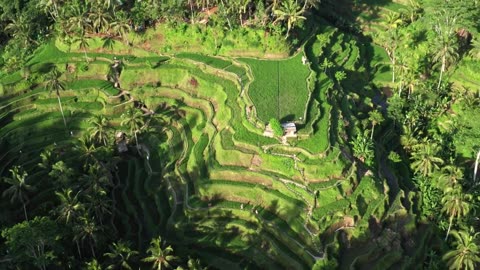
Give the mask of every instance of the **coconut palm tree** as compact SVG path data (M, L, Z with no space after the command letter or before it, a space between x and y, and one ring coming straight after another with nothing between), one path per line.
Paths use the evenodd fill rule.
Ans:
M70 16L67 21L66 24L66 32L69 33L81 33L81 34L85 33L89 30L91 26L87 17L87 11L84 5L68 5L67 7L69 8L70 12Z
M435 169L439 169L439 165L443 164L444 161L440 158L436 156L440 148L437 144L424 140L424 141L414 146L411 158L412 161L411 166L415 173L418 173L424 176L429 176Z
M95 259L94 259L91 261L86 263L86 268L84 269L89 270L102 270L101 264Z
M478 244L478 238L479 232L472 235L465 231L454 231L450 232L455 238L454 244L455 248L447 252L442 258L443 260L447 262L447 265L450 270L471 270L478 269L480 260L480 248Z
M138 140L137 136L141 129L145 124L145 121L144 116L140 110L135 110L137 109L130 108L121 116L123 120L121 122L121 126L127 127L129 130L130 134L134 136L137 145L138 147Z
M469 53L470 55L471 56L478 59L480 58L480 39L479 37L475 37L472 41L471 45L472 47Z
M189 270L204 270L208 269L206 267L202 267L201 264L200 260L198 259L189 258L187 265Z
M56 21L59 16L59 4L63 1L61 0L40 0L37 5L47 13L51 13L50 14L55 21Z
M95 219L91 217L86 213L84 215L79 217L78 221L73 228L74 228L74 238L73 238L76 243L81 242L82 244L86 241L88 242L92 256L95 257L95 251L94 247L97 240L97 234L100 230L100 227L96 224ZM80 247L79 252L80 254Z
M374 139L373 138L374 130L376 125L382 123L384 119L382 113L377 110L374 110L369 112L369 119L372 124L372 129L370 137L370 140Z
M442 211L449 216L449 224L445 240L447 240L454 219L459 219L465 216L469 213L471 207L470 203L472 200L472 194L464 193L461 187L457 186L453 188L447 187L444 191L444 195L441 201L443 205Z
M95 142L100 143L98 144L108 145L108 141L110 133L109 130L109 121L105 116L101 115L96 115L91 117L88 121L88 123L92 125L88 128L88 132L90 133L90 139Z
M131 270L130 261L132 257L138 254L138 252L131 249L129 243L121 240L116 243L110 246L110 252L104 254L104 256L110 258L112 262L106 269L127 269Z
M107 35L102 38L103 43L102 48L110 50L113 50L113 47L116 41L112 35Z
M61 73L56 69L58 68L53 68L47 75L45 84L47 89L52 92L55 92L56 95L58 100L59 106L62 116L65 128L67 128L66 122L60 97L60 90L65 90L65 87L63 82L59 79L61 75Z
M400 137L400 142L403 147L405 151L410 152L412 151L414 147L418 144L418 140L415 135L418 133L416 128L413 128L409 125L404 125L403 128L403 133Z
M107 31L110 28L110 24L112 20L112 18L108 11L102 6L100 5L94 5L90 10L89 14L88 12L88 17L91 22L92 28L96 33L99 33Z
M48 175L57 181L55 184L56 187L65 187L69 186L75 173L73 169L69 167L66 163L62 161L58 161L51 166L51 170Z
M280 6L277 10L274 5L273 14L278 18L273 22L275 23L279 21L286 21L287 25L287 29L286 38L288 38L291 28L301 21L307 19L302 15L305 11L305 5L306 3L302 6L299 5L297 0L286 0L281 2Z
M74 42L78 42L78 48L84 51L85 60L88 64L88 58L86 50L89 46L89 45L88 41L89 37L87 37L85 32L82 32L79 37L77 37L74 41Z
M11 19L11 22L6 25L4 29L6 33L8 33L14 38L20 41L25 45L23 46L28 46L30 42L31 43L36 43L36 41L32 39L30 34L32 29L31 24L25 16L19 16L19 17Z
M126 16L122 16L118 17L117 15L114 22L112 22L110 26L114 33L114 34L120 36L128 45L127 33L131 30L130 25Z
M3 197L10 196L10 201L12 204L17 200L21 202L24 210L25 219L28 220L26 208L26 204L28 201L28 197L27 192L35 190L32 186L26 183L26 180L29 174L19 166L15 166L9 170L11 174L11 177L3 177L3 181L10 185L10 187L3 191L2 195Z
M162 248L162 242L160 236L151 240L149 249L146 251L151 255L141 261L148 262L152 262L153 264L152 270L153 269L161 270L163 267L167 268L171 268L170 262L178 258L170 254L173 253L173 249L170 245L165 248Z
M439 176L438 181L439 179L440 188L445 188L449 187L452 188L454 187L463 179L464 175L460 167L453 165L447 165L442 168L441 173Z
M440 74L438 83L437 88L437 92L439 89L442 81L443 75L447 68L458 59L458 44L456 38L456 34L455 30L456 24L456 16L448 13L450 12L443 10L438 17L439 19L436 24L434 28L438 38L436 43L434 44L436 48L433 60L438 63L439 62L441 63L440 68Z
M55 211L58 216L58 220L63 221L67 224L71 222L72 220L77 218L83 212L84 208L83 204L79 200L79 193L74 194L73 189L68 188L60 192L56 191L55 193L58 199L60 200L60 204Z
M88 168L90 165L94 164L98 164L99 162L96 155L98 149L90 138L85 136L79 139L75 142L74 149L75 152L78 153L78 158L82 161L84 169Z

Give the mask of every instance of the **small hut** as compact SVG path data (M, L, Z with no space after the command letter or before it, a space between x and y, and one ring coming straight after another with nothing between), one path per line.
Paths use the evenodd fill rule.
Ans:
M287 137L297 137L297 133L296 135L297 129L295 123L291 122L287 122L289 123L285 123L281 124L284 131L284 136Z

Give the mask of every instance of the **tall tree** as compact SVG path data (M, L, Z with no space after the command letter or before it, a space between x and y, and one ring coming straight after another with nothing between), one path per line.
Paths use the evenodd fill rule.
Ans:
M369 112L369 119L372 125L372 129L370 137L370 140L374 139L373 138L374 130L376 125L382 123L384 119L382 114L381 112L377 110L374 110Z
M444 191L444 195L442 199L443 208L442 209L443 212L448 215L449 219L449 224L445 240L447 240L454 219L459 219L467 215L471 208L472 195L464 192L461 187L458 186L453 188L447 187Z
M449 251L443 256L443 260L447 262L447 265L450 270L471 270L478 269L480 261L480 248L478 242L478 238L479 232L472 235L465 231L455 231L455 230L450 233L455 237L454 245L454 249Z
M44 270L54 262L56 257L56 250L58 250L58 241L60 238L58 224L46 217L40 217L38 216L31 220L18 223L12 227L4 229L2 232L2 236L5 240L5 245L8 251L9 256L13 257L14 262L18 268L29 269L33 267L37 267Z
M88 14L88 18L89 18L91 22L92 28L96 33L102 33L107 31L110 27L112 20L111 14L101 5L93 5Z
M412 161L411 166L415 173L419 173L421 175L426 176L430 176L434 169L439 169L439 165L443 164L444 161L439 157L437 155L440 149L438 145L429 141L425 140L420 143L414 146L411 158Z
M89 41L88 43L89 36L88 38L85 32L81 32L81 34L73 41L78 42L78 48L84 51L85 60L88 64L89 59L88 58L87 53L86 51L89 46Z
M57 97L59 106L62 116L65 128L67 128L66 122L60 97L60 90L65 90L65 88L64 84L60 79L61 73L56 69L58 68L53 68L47 75L45 85L46 83L46 88L50 91L55 93Z
M26 208L26 204L28 201L28 197L27 192L35 190L32 186L26 183L26 180L29 174L19 166L15 166L9 170L11 174L11 177L4 177L3 180L4 181L11 186L8 189L4 190L2 194L3 197L10 196L10 201L12 204L17 200L22 203L25 219L28 220Z
M88 121L88 123L92 125L88 128L88 132L90 133L90 139L100 144L107 146L108 144L110 134L109 129L109 121L105 116L101 115L96 115L91 117Z
M439 13L438 19L434 27L437 37L435 40L435 44L436 52L434 55L434 61L440 62L440 72L439 79L437 87L437 91L439 90L442 82L444 72L447 70L448 66L455 62L458 57L458 45L455 28L456 26L457 16L446 10Z
M152 269L160 270L164 267L167 268L171 268L170 262L178 258L170 254L173 253L173 249L170 245L165 248L162 248L162 244L161 237L152 239L150 243L150 247L147 251L150 255L141 261L154 263Z
M60 192L56 191L55 193L60 202L59 205L55 211L58 217L58 220L63 221L67 224L71 222L74 219L81 215L84 208L83 204L79 200L79 193L74 194L72 189L68 188Z
M111 264L105 269L127 269L131 270L132 269L130 265L132 257L138 254L138 252L131 249L129 243L121 240L116 243L110 246L110 252L103 255L111 259Z
M279 21L285 21L287 25L286 39L288 38L291 28L297 25L301 21L307 19L302 15L305 11L305 5L306 3L302 6L299 5L297 0L284 0L278 9L274 7L273 14L278 18L273 22L275 23Z
M86 213L78 219L79 222L75 224L73 228L74 232L74 241L77 243L81 243L88 242L92 256L96 258L95 249L97 238L97 234L100 230L100 228L92 217ZM80 250L79 253L80 255Z
M137 145L138 147L138 138L137 136L141 129L144 125L145 121L143 113L139 110L134 109L130 108L121 116L122 118L121 125L129 129L130 134L134 136Z
M439 180L440 188L445 188L449 187L452 188L456 186L463 178L463 173L460 167L450 164L451 165L444 166L441 171L441 173L438 180Z

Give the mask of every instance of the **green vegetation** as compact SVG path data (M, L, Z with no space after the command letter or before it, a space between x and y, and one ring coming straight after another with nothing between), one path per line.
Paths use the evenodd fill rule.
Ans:
M480 124L475 120L480 102L478 91L480 7L475 1L451 0L338 1L272 0L234 1L111 1L89 0L61 1L0 1L0 208L0 264L2 269L152 269L387 269L392 268L479 269L478 182ZM295 122L284 131L281 123ZM268 133L267 123L275 136Z
M302 121L304 117L307 102L310 94L310 90L306 81L309 74L309 68L302 64L302 54L299 54L286 60L280 60L274 61L251 59L239 59L243 62L247 63L251 68L253 77L253 81L249 88L248 94L252 100L256 108L259 119L266 122L272 117L286 121Z
M269 120L269 124L272 130L273 130L273 134L276 136L282 136L284 132L283 133L283 129L280 123L277 119L273 118Z

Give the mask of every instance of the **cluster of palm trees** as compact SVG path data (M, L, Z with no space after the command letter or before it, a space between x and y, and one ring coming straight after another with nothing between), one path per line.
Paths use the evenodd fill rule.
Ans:
M138 252L133 249L127 240L115 240L109 247L109 251L105 251L104 246L113 237L112 232L116 230L111 220L116 208L110 197L115 184L115 167L119 159L113 155L113 143L114 131L109 119L101 115L91 116L88 122L90 126L86 136L77 140L69 148L61 150L70 153L75 157L73 161L63 161L60 150L52 148L45 149L41 155L41 161L38 165L41 174L45 174L49 176L48 184L52 186L52 194L56 199L49 215L55 218L55 222L62 225L64 229L58 232L59 238L70 239L75 246L77 258L84 261L90 259L87 265L87 269L101 269L102 265L110 269L131 269L133 262L136 266L141 262L151 265L155 269L172 268L172 264L181 265L183 261L172 254L174 250L158 237L154 238L143 259ZM28 208L30 195L39 187L31 183L32 179L22 166L15 166L10 169L10 176L2 178L3 182L11 186L3 192L3 196L9 198L12 204L21 203L25 218L25 226L29 227ZM143 113L136 109L129 109L122 117L121 125L127 130L130 137L138 144L138 134L152 121L147 121ZM190 258L187 264L188 269L203 269L196 260ZM49 264L45 262L41 265L43 270Z
M387 31L379 32L376 37L377 41L387 52L391 63L392 77L392 86L397 87L400 95L404 89L408 89L408 96L424 83L426 77L430 76L433 68L438 69L438 79L436 90L439 91L444 82L445 73L459 61L462 55L467 55L465 48L460 46L463 41L458 32L464 29L460 19L462 10L438 7L432 14L425 14L424 10L416 0L410 0L409 5L404 9L399 12L390 12L385 15L383 23ZM426 26L430 29L433 29L432 33L436 37L429 41L428 46L420 46L420 32L417 28ZM478 38L474 38L472 45L467 49L471 49L470 55L475 56L478 49ZM397 48L409 48L412 50L397 50Z
M401 137L401 142L405 151L409 156L411 161L410 166L415 175L417 180L421 182L428 182L437 192L421 195L429 197L423 200L426 209L433 209L437 212L428 212L431 218L442 224L442 216L437 215L441 212L447 221L445 240L447 240L451 232L455 237L454 250L447 253L445 257L451 269L476 269L472 266L477 264L480 260L480 253L477 252L475 256L466 256L460 259L455 256L463 256L466 254L460 253L456 253L459 248L464 248L463 244L457 244L466 239L466 235L471 235L471 232L461 229L474 221L473 210L476 206L474 195L477 188L473 181L464 175L464 169L452 159L446 162L439 143L431 139L424 137L421 140L415 137L420 135L424 136L424 134L415 134L415 129L409 128L405 128L405 133ZM461 230L451 231L453 226ZM476 245L476 240L468 245ZM458 260L463 261L460 267ZM462 260L470 260L469 263ZM467 238L473 241L472 238Z

